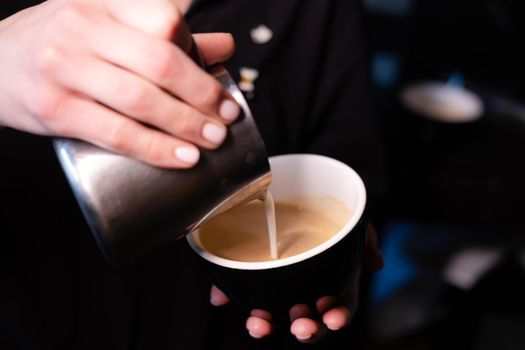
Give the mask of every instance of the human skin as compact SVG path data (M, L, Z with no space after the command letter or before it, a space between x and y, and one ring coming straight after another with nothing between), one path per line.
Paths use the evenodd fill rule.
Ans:
M2 49L0 62L0 124L35 134L78 138L156 166L175 168L189 168L199 160L199 148L216 149L226 137L227 125L235 120L239 113L239 107L219 83L194 62L185 52L190 49L192 42L181 13L171 0L130 1L108 0L48 0L37 6L26 9L0 22L0 45ZM193 36L206 63L211 64L227 59L234 51L232 35L220 33Z

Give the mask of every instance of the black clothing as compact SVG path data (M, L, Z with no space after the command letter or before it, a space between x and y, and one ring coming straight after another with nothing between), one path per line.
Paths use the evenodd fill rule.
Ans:
M0 228L2 241L0 259L0 349L228 349L289 348L300 347L284 327L269 339L257 342L248 336L244 326L246 316L231 305L217 310L208 304L210 280L199 259L181 239L166 252L132 268L120 269L111 266L103 259L80 213L51 148L49 139L10 130L0 130ZM239 80L239 67L256 68L260 75L254 82L253 98L249 101L270 154L306 152L324 154L340 159L355 168L364 178L372 197L381 192L380 145L371 112L366 55L357 1L302 0L270 1L240 0L194 1L187 17L193 32L218 31L232 32L237 40L238 51L226 65L235 78ZM273 36L266 44L255 44L249 31L261 23L271 29ZM334 349L347 337L344 330L324 340L319 346ZM20 1L10 0L0 5L4 16L12 12Z
M328 155L346 162L359 172L367 183L367 190L372 193L380 191L381 180L379 138L371 113L371 97L368 82L367 58L357 1L314 1L289 0L285 1L197 1L188 12L188 20L193 32L225 31L233 33L238 47L236 53L225 65L238 80L239 67L256 68L260 75L255 81L255 97L249 102L270 155L274 154L308 152ZM250 37L250 30L260 24L264 24L273 30L274 35L268 44L255 44Z

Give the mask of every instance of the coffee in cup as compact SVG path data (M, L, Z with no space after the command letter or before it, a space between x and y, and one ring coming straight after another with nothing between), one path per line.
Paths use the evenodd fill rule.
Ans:
M351 216L350 211L344 202L333 196L306 196L277 201L275 205L277 247L277 259L285 258L296 255L311 249L325 242L341 229ZM264 204L257 199L247 204L234 208L207 222L199 230L199 240L202 247L214 255L224 258L238 261L257 262L272 260L269 230L267 223L267 215Z

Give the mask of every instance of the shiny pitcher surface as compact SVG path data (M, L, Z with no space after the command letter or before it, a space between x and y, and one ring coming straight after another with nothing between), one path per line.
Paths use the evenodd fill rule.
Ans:
M57 155L84 215L100 247L107 259L118 265L127 265L146 255L158 250L195 229L205 221L240 203L257 198L263 198L271 181L271 174L266 151L248 106L241 92L227 71L221 65L207 69L236 100L242 111L240 118L230 127L227 139L219 149L212 151L202 150L201 159L194 168L186 170L165 169L154 167L133 159L107 151L85 142L69 139L55 139L54 144Z

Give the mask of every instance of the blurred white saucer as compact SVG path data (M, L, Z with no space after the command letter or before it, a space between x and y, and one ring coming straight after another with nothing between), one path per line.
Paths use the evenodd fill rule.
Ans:
M449 84L438 82L424 82L408 85L402 90L401 99L404 106L417 114L432 120L449 123L462 123L475 121L483 115L484 109L483 103L479 96L469 90Z

